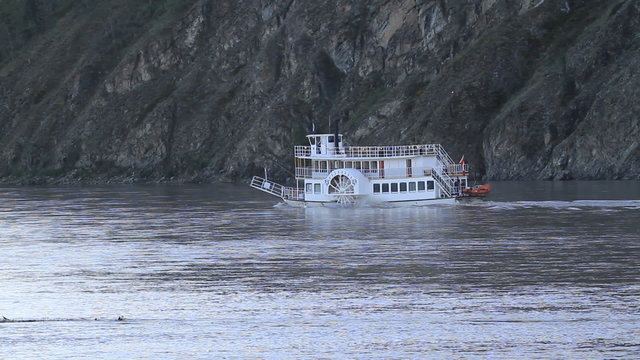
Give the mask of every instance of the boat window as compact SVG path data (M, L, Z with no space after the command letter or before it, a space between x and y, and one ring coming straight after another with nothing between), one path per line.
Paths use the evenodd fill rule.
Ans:
M345 161L345 168L353 168L353 162L351 161Z
M320 161L320 170L322 171L326 171L327 169L327 162L325 161Z
M382 186L382 192L384 193L388 193L389 191L389 184L387 183L383 183Z
M467 180L465 179L461 179L460 182L460 186L464 188L466 188L466 184Z
M434 181L427 181L427 188L429 191L433 191L434 189Z
M361 168L360 164L361 165L359 161L355 161L354 163L354 167L355 169L359 169Z
M394 193L398 192L398 183L391 183L391 192L395 192Z
M418 191L425 191L425 182L423 181L419 181L418 184Z
M328 142L333 143L334 141L334 136L329 136L328 138Z
M314 193L319 194L321 194L321 184L317 183L315 184L314 185Z
M378 166L378 165L377 161L372 161L371 164L371 169L373 170L377 170Z
M409 185L409 191L411 192L415 192L416 190L416 182L410 182L408 183Z
M311 194L313 189L313 185L312 183L308 183L306 184L306 188L305 192L309 194Z
M402 182L401 184L400 182L400 192L407 192L407 184L406 182Z
M341 161L336 160L335 163L335 165L334 165L336 169L339 169L343 167L343 162Z
M310 146L311 144L312 146L315 145L316 141L316 138L314 137L309 137Z
M364 170L368 170L369 168L369 163L368 161L364 161L363 163L362 161L362 169Z
M380 184L376 183L374 184L373 185L373 192L376 193L380 193L381 187L380 189Z

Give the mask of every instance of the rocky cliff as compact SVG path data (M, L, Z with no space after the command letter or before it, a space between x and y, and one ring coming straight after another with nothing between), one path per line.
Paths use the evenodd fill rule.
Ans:
M286 178L292 169L292 145L302 144L313 123L320 131L328 131L332 118L349 114L340 126L349 144L442 143L454 158L465 154L477 175L491 179L640 179L640 3L636 0L383 0L354 1L264 0L246 1L222 0L5 0L0 5L0 175L4 180L43 179L50 181L111 181L152 180L201 181L250 177L267 166L275 176Z

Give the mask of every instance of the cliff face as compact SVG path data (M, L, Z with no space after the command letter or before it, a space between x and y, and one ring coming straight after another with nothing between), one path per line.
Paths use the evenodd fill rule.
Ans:
M640 3L636 0L416 0L324 1L142 0L134 1L8 0L0 6L0 176L6 179L41 178L94 181L145 179L172 179L188 181L247 177L269 167L273 176L287 177L292 166L292 145L304 143L313 123L320 131L329 131L330 119L349 113L340 126L350 144L442 143L454 158L464 154L478 175L493 179L591 179L640 178L640 104Z

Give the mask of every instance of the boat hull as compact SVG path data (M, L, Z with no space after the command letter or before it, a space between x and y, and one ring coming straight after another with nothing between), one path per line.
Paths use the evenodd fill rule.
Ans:
M463 193L468 196L484 196L490 193L491 192L491 188L490 184L484 184L482 185L478 185L471 188L462 190Z
M394 207L404 207L427 206L448 205L452 205L456 203L456 198L450 197L448 198L414 200L398 201L377 201L377 202L362 200L349 204L343 204L336 202L319 202L295 200L284 200L285 204L293 207L304 208L324 207L335 208L358 207L381 207L385 208Z

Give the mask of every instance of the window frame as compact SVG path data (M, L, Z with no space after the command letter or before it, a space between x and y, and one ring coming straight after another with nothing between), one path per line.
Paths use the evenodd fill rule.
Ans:
M417 191L420 192L425 192L426 190L426 182L424 181L418 181L417 184Z
M427 191L434 191L435 189L435 182L432 180L428 180L426 185L427 187Z
M399 191L400 193L404 193L408 192L408 187L407 182L403 182L399 183ZM403 188L404 186L404 190Z

